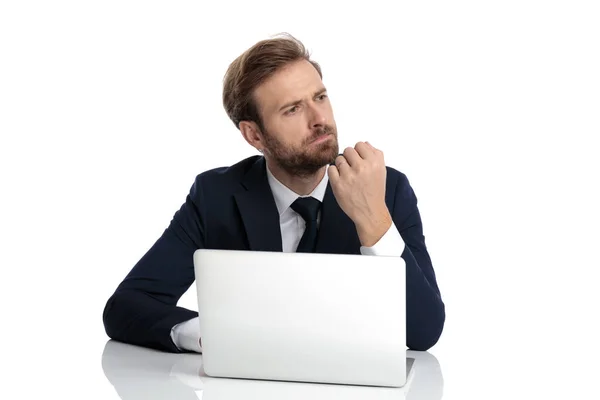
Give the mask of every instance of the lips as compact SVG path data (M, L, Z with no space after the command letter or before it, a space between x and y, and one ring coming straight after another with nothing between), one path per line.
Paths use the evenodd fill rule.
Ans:
M320 135L314 139L309 143L313 144L311 143L317 143L325 140L329 138L332 134L331 133L328 133Z

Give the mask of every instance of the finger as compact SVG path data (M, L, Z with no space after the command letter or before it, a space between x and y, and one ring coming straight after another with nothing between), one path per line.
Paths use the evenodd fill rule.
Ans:
M372 146L365 142L358 142L355 147L355 149L360 156L362 158L366 160L372 158L375 154L374 148Z
M344 150L343 155L344 157L350 166L354 166L358 164L363 161L362 157L359 154L355 149L351 147L348 147Z
M335 163L336 166L340 175L341 175L345 172L346 172L351 168L345 156L340 155L336 158Z
M383 154L383 151L381 149L377 148L368 142L366 142L371 148L373 150L374 154L378 155L379 154Z
M330 165L328 168L328 173L329 181L330 179L332 185L336 185L339 182L340 176L338 169L335 165Z
M384 152L370 144L369 142L364 142L368 145L369 145L373 152L374 158L383 160L383 162L385 162L384 157Z
M373 151L374 152L378 151L378 149L371 144L371 143L367 141L365 142Z

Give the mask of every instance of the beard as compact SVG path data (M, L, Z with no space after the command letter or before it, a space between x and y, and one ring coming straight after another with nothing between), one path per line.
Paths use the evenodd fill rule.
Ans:
M313 130L312 135L305 140L298 148L287 146L265 130L263 130L265 145L264 151L267 156L289 174L293 176L304 177L308 177L313 175L324 166L334 162L339 153L339 148L336 129L330 125L325 125L324 127ZM309 146L313 141L325 134L329 135L333 135L333 140L328 140L315 146Z

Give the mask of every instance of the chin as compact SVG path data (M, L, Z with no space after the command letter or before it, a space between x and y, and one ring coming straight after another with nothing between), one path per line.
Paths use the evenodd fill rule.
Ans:
M313 155L316 164L322 164L322 166L328 165L334 162L339 153L337 146L333 147L329 145L326 149L321 149Z

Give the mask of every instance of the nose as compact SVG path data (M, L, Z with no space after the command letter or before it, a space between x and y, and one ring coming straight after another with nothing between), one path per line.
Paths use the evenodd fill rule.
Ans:
M317 106L316 105L312 105L311 110L310 119L309 123L311 128L320 127L322 127L326 125L326 116L324 112Z

